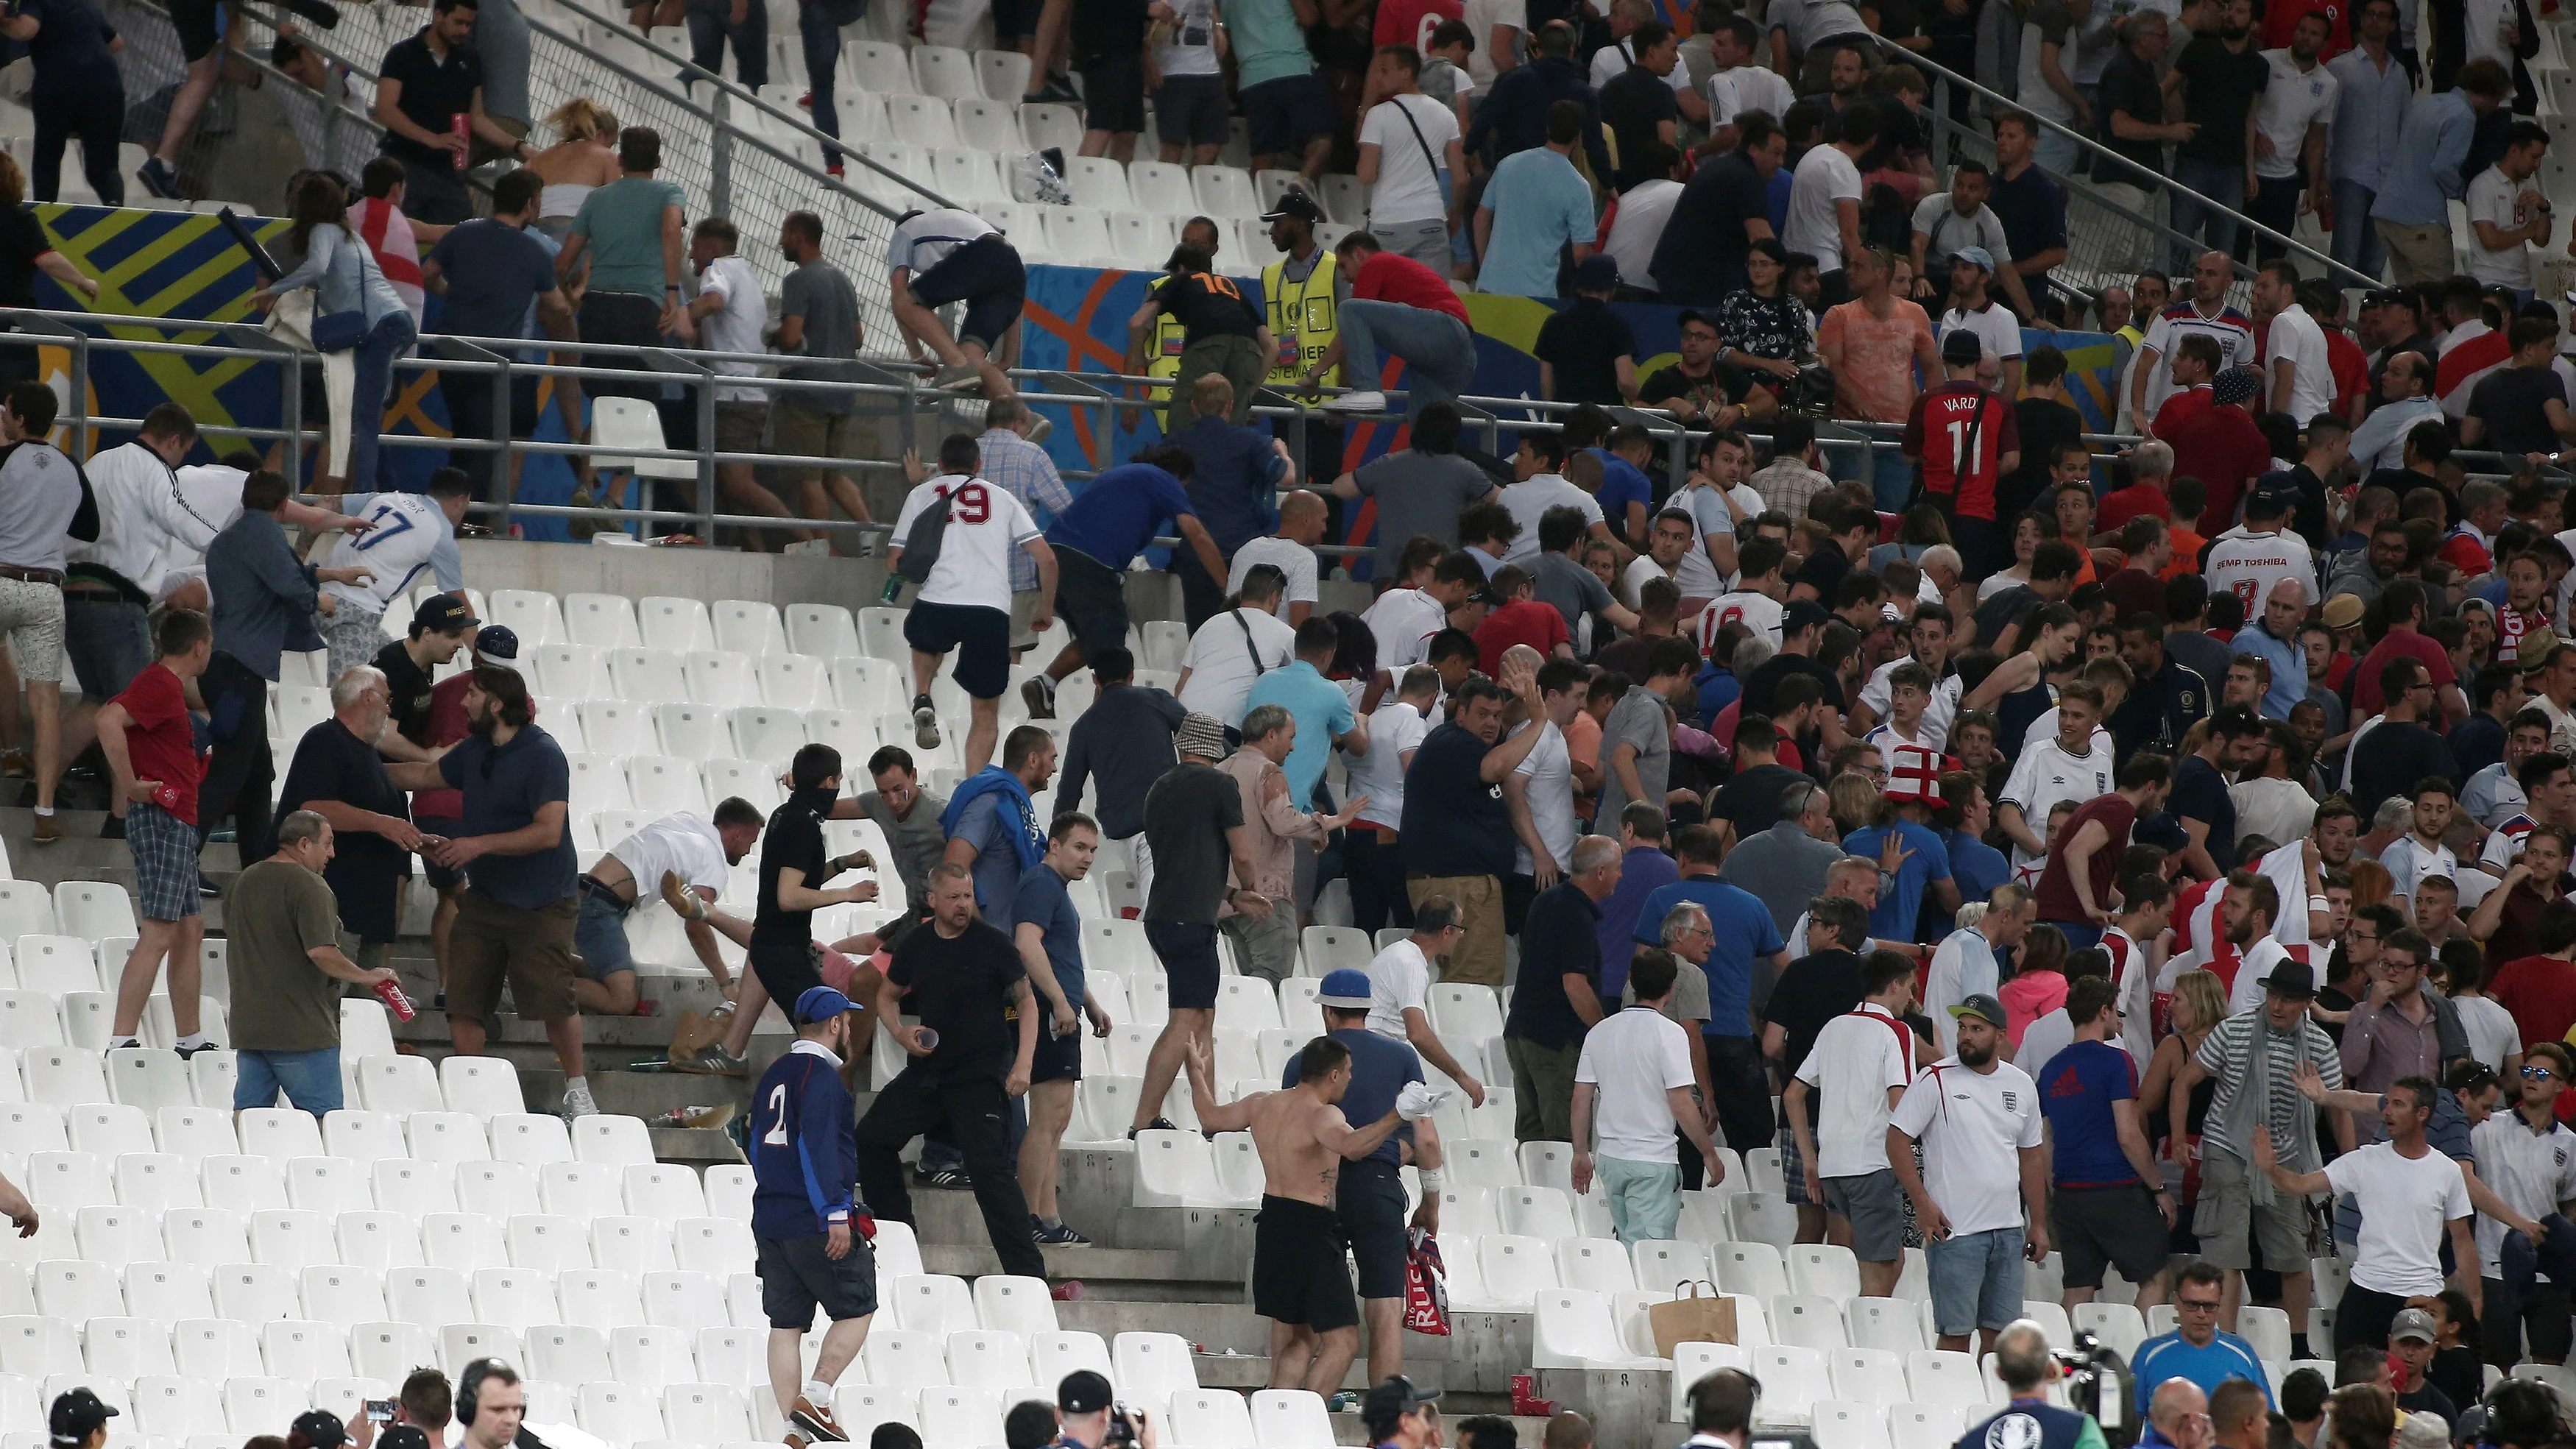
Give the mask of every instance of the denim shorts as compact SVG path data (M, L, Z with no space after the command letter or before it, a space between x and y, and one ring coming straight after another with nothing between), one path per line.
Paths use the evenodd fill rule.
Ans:
M237 1054L237 1075L233 1106L236 1111L272 1106L282 1089L293 1107L320 1116L343 1108L343 1086L339 1066L338 1046L298 1052L240 1050Z
M145 606L80 589L64 593L64 645L83 696L101 704L121 694L139 672L153 661L153 649Z
M575 949L580 956L584 973L591 979L604 982L611 974L636 970L623 924L631 907L607 888L595 886L585 876L580 884L581 906L575 929Z
M2023 1228L2016 1226L1954 1236L1927 1245L1928 1270L1937 1332L1946 1337L1964 1336L1976 1329L2000 1330L2021 1316L2024 1299Z

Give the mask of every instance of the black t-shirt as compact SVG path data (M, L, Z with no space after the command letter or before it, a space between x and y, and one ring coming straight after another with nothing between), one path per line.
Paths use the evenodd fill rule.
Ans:
M1136 56L1146 37L1149 18L1144 0L1096 0L1074 7L1068 38L1073 60L1085 64L1120 56Z
M1664 304L1679 306L1713 306L1724 294L1749 286L1745 261L1749 248L1744 222L1769 218L1767 186L1755 165L1738 151L1698 165L1676 201L1649 265Z
M1533 349L1535 356L1554 370L1554 401L1619 406L1624 400L1618 386L1616 359L1623 356L1635 359L1637 347L1630 324L1597 298L1581 297L1543 322Z
M1603 126L1615 136L1620 163L1614 173L1614 187L1622 192L1650 175L1639 163L1648 153L1648 148L1661 139L1660 122L1678 122L1679 112L1670 83L1642 65L1632 65L1601 88L1599 95Z
M2468 406L2468 416L2480 419L2486 429L2478 446L2515 456L2530 452L2555 452L2559 445L2543 406L2549 399L2566 403L2565 390L2553 367L2532 368L2509 366L2494 370L2476 384Z
M1681 362L1677 360L1647 375L1641 382L1639 403L1645 407L1688 396L1705 407L1718 402L1740 404L1749 393L1751 384L1746 375L1733 369L1712 364L1706 377L1694 378L1687 374Z
M2097 184L2127 184L2152 191L2161 175L2163 142L2148 140L2121 140L2114 134L2110 117L2115 110L2127 113L2134 120L2153 125L2163 122L2162 91L2154 66L2141 60L2123 46L2107 66L2099 84L2099 139L2104 147L2133 165L2125 165L2097 155L2092 172Z
M2004 228L2008 245L2017 261L2068 246L2065 192L2039 167L2031 164L2016 177L1994 175L1988 205Z
M1998 486L1995 517L2008 522L2029 510L2049 481L2051 464L2062 444L2079 439L2083 429L2083 418L2073 407L2053 399L2027 398L2013 403L2020 448L2020 463L2012 473L2005 475Z
M1975 614L1978 643L1984 647L1994 648L2004 629L2026 620L2027 615L2047 602L2026 584L2012 586L1999 591L1977 607ZM2016 638L2015 651L2028 647L2028 638Z
M27 308L37 306L33 288L38 258L55 249L30 205L0 209L0 306Z
M2172 70L2185 81L2188 115L2200 125L2193 137L2177 144L2177 158L2241 167L2246 161L2246 118L2269 81L2269 66L2251 40L2242 51L2231 50L2214 32L2191 41L2173 61Z
M1599 907L1569 880L1538 893L1529 906L1521 937L1522 966L1505 1025L1505 1033L1553 1050L1580 1042L1586 1030L1571 1005L1563 980L1566 975L1583 975L1598 999L1600 987Z
M108 46L117 34L112 24L85 0L21 0L17 13L39 21L39 32L26 46L34 63L33 92L38 97L73 95L90 85L116 86L120 80Z
M1009 998L1014 986L1026 980L1026 969L1009 936L979 917L954 939L945 938L934 924L907 932L894 951L885 978L899 988L907 988L905 1006L938 1035L938 1044L918 1065L935 1076L955 1078L1006 1076L1017 1049L1017 1009Z
M2224 775L2197 754L2186 756L2175 769L2168 809L2180 821L2203 821L2209 826L2204 842L2208 854L2222 875L2236 867L2236 813Z
M1833 607L1835 591L1851 570L1850 562L1838 544L1828 540L1811 553L1790 581L1791 585L1804 584L1815 590L1819 604L1828 608Z
M1780 817L1781 794L1791 785L1808 781L1807 775L1774 762L1742 769L1719 788L1710 805L1710 817L1730 821L1738 844L1772 827Z
M333 718L312 726L299 741L280 791L274 819L281 820L310 801L326 800L408 821L407 793L393 786L375 749ZM389 942L397 938L400 883L409 875L409 854L384 837L370 832L335 832L335 855L323 873L337 900L343 925L365 942ZM274 834L262 850L274 852Z
M1795 959L1776 981L1765 1009L1766 1020L1784 1028L1782 1068L1785 1075L1793 1075L1812 1049L1820 1032L1828 1022L1855 1009L1863 996L1862 964L1858 955L1838 948ZM1811 1102L1807 1116L1811 1125L1819 1120ZM1793 953L1803 948L1804 942L1787 943Z
M427 746L430 742L430 716L434 683L428 671L413 662L404 643L397 641L386 645L373 660L373 665L385 675L388 685L391 718L398 732L413 744Z
M1227 829L1244 824L1241 791L1233 777L1212 767L1183 760L1149 786L1144 803L1144 834L1155 866L1145 919L1199 925L1215 924L1231 872L1231 853L1225 838Z
M1505 876L1513 872L1513 837L1501 785L1483 780L1480 765L1491 746L1466 728L1450 722L1433 728L1418 748L1406 778L1400 825L1400 846L1406 870L1434 877Z
M2374 818L2379 805L2389 798L2406 796L2417 782L2432 774L2456 780L2461 776L2443 738L2421 724L2402 721L2385 721L2368 729L2353 746L2351 799L2361 818Z
M433 55L421 33L392 45L382 63L379 80L400 82L399 108L405 117L433 134L450 134L454 116L471 113L474 95L484 85L479 53L470 45L451 48L443 62ZM453 154L387 131L380 146L385 154L431 166L453 166Z
M1166 280L1156 291L1164 310L1182 323L1189 342L1220 335L1254 338L1265 319L1230 279L1209 273L1177 275Z
M1825 668L1807 655L1780 653L1768 660L1743 681L1740 715L1773 715L1772 698L1780 683L1793 675L1803 674L1819 680L1823 694L1823 702L1838 710L1847 708L1840 681L1833 671Z
M831 803L821 790L797 793L772 813L761 843L756 910L751 947L806 952L812 939L811 910L788 911L778 905L779 873L783 867L799 870L804 888L823 889L828 854L822 821Z

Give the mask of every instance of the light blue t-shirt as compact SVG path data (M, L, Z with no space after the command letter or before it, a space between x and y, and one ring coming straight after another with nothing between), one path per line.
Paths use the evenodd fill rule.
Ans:
M1312 795L1325 770L1334 738L1351 730L1356 716L1348 696L1338 684L1324 678L1310 663L1300 660L1262 674L1247 696L1246 710L1276 703L1288 709L1296 721L1295 744L1281 767L1287 781L1290 803L1299 810L1311 809Z
M1316 67L1290 0L1223 0L1223 19L1238 68L1238 86L1247 88L1270 81L1311 74Z
M1561 247L1571 243L1591 244L1597 230L1590 187L1567 158L1543 146L1507 156L1496 168L1479 204L1494 211L1486 259L1478 277L1479 290L1488 293L1543 297L1556 297Z
M1931 884L1952 878L1947 850L1940 836L1924 824L1900 819L1885 827L1868 827L1850 834L1842 844L1847 853L1876 861L1883 848L1884 832L1894 831L1910 852L1896 873L1894 890L1882 892L1870 915L1870 933L1878 939L1904 941L1917 937L1916 923L1924 891Z

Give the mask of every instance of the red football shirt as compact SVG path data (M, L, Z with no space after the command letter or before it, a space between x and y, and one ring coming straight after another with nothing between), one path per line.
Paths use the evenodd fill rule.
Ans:
M1409 45L1420 51L1428 51L1430 34L1445 19L1464 19L1464 8L1460 0L1379 0L1371 42L1376 46Z
M2525 1047L2545 1041L2562 1041L2576 1018L2576 964L2546 956L2532 956L2509 962L2498 970L2488 994L2512 1013Z
M204 769L195 745L183 684L171 670L157 661L141 670L115 700L133 720L125 732L131 767L137 780L157 780L169 791L163 807L176 818L191 825L197 824L198 786Z
M2170 429L2207 410L2214 403L2210 384L2201 384L2169 396L2159 408L2153 421L2152 432L2159 438L2165 437Z
M2113 491L2102 498L2097 517L2097 529L2102 532L2113 532L2136 516L2149 515L2169 521L2171 516L2169 499L2164 489L2151 485L2140 483Z
M2175 450L2174 477L2199 477L2207 490L2202 520L2220 531L2235 523L2239 498L2251 480L2269 470L2272 449L2258 426L2243 406L2209 406L2169 430L2160 423L2156 434Z
M2414 629L2392 630L2363 659L2353 693L2354 718L2365 720L2383 711L2386 703L2380 685L2380 671L2387 662L2401 656L2414 658L2422 664L2436 689L2456 683L2456 676L2442 647L2428 636ZM2426 725L2439 729L2439 720L2426 720Z
M2058 830L2034 894L2040 920L2091 924L2073 892L2063 847L2088 823L2099 819L2109 834L2109 839L2088 861L2088 881L2095 906L2109 908L2113 878L2137 817L2136 807L2115 791L2084 803Z
M1382 251L1374 254L1353 274L1352 295L1355 299L1384 301L1444 312L1456 317L1463 324L1471 324L1466 310L1447 279L1411 258Z
M426 747L435 748L462 740L469 731L463 699L472 677L469 669L437 684L433 690L428 725L429 739L423 742ZM462 818L462 791L450 788L414 792L413 813L415 820L457 820Z
M1954 516L1990 520L1995 518L2000 455L2020 450L2013 407L1970 381L1949 381L1918 396L1901 439L1904 453L1920 457L1925 493Z
M1489 678L1499 678L1501 656L1512 645L1527 644L1545 657L1552 657L1556 645L1572 643L1563 615L1552 605L1531 600L1516 600L1491 610L1474 635L1479 649L1479 667Z

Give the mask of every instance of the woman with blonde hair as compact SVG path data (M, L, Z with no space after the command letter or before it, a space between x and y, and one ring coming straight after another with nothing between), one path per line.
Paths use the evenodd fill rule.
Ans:
M2204 1040L2228 1014L2226 992L2213 971L2197 969L2180 974L2171 985L2169 1030L2161 1039L2139 1086L2137 1100L2148 1106L2148 1140L2164 1142L2162 1156L2180 1168L2180 1190L2174 1195L2178 1206L2195 1202L2199 1175L2197 1143L2217 1083L2206 1077L2186 1093L2180 1090L2183 1066L2195 1056ZM2150 963L2140 960L2129 969L2148 969Z
M1846 770L1832 778L1827 787L1829 814L1839 835L1846 837L1877 823L1882 800L1881 785L1856 771Z
M598 186L614 182L621 175L616 147L620 126L615 115L587 97L570 100L544 120L558 135L556 144L532 155L526 164L544 183L536 228L560 245L589 193ZM578 305L578 291L568 287L573 301Z

